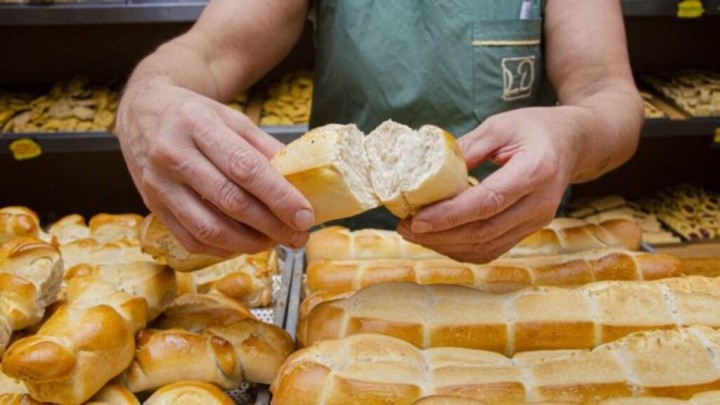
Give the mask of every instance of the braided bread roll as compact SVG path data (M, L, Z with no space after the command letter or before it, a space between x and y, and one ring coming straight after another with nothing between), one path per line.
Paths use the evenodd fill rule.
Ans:
M8 344L13 331L23 329L34 325L42 320L45 310L55 299L60 289L62 279L63 265L59 251L51 245L32 238L16 238L0 244L0 356Z
M41 238L41 229L39 219L36 213L26 207L16 206L7 206L0 209L0 243L4 242L17 237Z
M249 309L234 299L217 294L185 294L176 298L170 306L152 323L151 327L157 329L168 329L179 328L194 332L200 332L214 325L229 325L245 319L256 319Z
M665 396L675 398L688 398L697 393L720 388L720 372L716 362L720 355L720 332L710 328L697 326L676 330L663 330L637 333L591 350L563 350L520 353L511 358L492 352L458 348L437 348L420 350L406 342L389 336L368 334L355 335L339 340L322 341L292 354L282 366L271 386L274 404L317 404L321 399L326 403L345 403L360 399L368 403L410 404L427 396L440 395L460 396L495 403L515 403L549 401L592 404L608 398L636 396Z
M585 349L616 340L633 332L696 325L720 328L720 278L693 277L673 278L649 282L637 281L626 282L620 281L597 282L571 289L555 287L537 287L506 294L493 294L462 286L442 285L419 285L411 283L390 283L371 286L356 292L342 293L339 298L333 298L331 293L321 292L303 302L297 333L298 342L305 346L322 340L342 338L353 334L378 333L397 337L420 348L441 347L459 347L487 350L509 355L522 351L561 349Z
M175 285L174 272L166 267L147 262L141 262L126 265L78 266L68 271L67 305L59 307L41 327L35 335L23 338L13 343L2 358L3 368L8 375L22 381L33 398L42 401L64 404L76 404L88 400L110 380L119 374L131 363L134 352L134 334L165 309L172 301L175 295Z
M239 301L245 305L252 308L269 306L272 300L272 275L278 273L277 254L274 249L254 255L241 255L190 273L177 273L180 294L193 293L214 293L221 294Z
M245 319L226 326L219 325L212 326L199 333L180 329L158 330L146 329L137 334L137 347L134 360L122 377L125 386L134 392L151 390L179 380L196 380L215 384L224 389L235 389L244 381L269 384L280 365L293 348L293 343L287 332L275 326L251 319Z
M138 243L128 240L121 239L110 243L101 243L92 238L76 240L59 246L66 270L79 264L99 265L118 264L141 262L153 262L152 257L143 253L142 252Z
M196 405L200 404L205 405L235 405L235 402L217 387L211 384L199 381L178 381L178 382L164 386L157 390L143 405Z
M594 224L583 220L568 218L555 218L549 225L527 237L506 253L506 257L524 257L542 255L554 255L581 252L586 250L612 248L632 250L639 250L642 239L642 230L634 221L622 219L613 219Z
M137 243L137 236L143 217L136 214L112 214L102 213L93 216L87 223L84 217L78 214L72 214L64 217L49 226L48 232L54 244L59 246L79 240L84 239L92 239L101 244L114 242L123 239Z
M649 280L677 276L682 273L682 262L674 256L615 250L590 251L563 255L499 260L483 265L456 262L451 260L427 260L319 261L308 264L306 288L308 293L324 290L356 290L374 284L397 281L405 281L420 284L453 284L464 285L491 292L510 292L529 286L550 285L570 286L605 280Z
M118 384L114 383L110 383L104 387L96 394L84 405L99 405L103 404L108 405L140 405L139 400L130 391Z

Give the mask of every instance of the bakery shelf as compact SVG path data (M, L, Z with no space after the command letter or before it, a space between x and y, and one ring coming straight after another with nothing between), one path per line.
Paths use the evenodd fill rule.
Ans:
M121 0L113 3L94 2L63 4L6 4L0 5L0 25L13 25L17 26L32 25L62 25L127 23L194 22L208 2L201 0L165 0L151 1L145 0L125 1ZM677 0L622 0L623 13L627 16L677 16ZM720 15L720 0L706 0L705 5L705 15Z
M649 17L658 16L677 17L679 0L622 0L622 9L625 16ZM705 11L704 16L720 15L720 0L704 0Z
M135 23L184 22L194 22L208 2L199 0L182 2L174 2L110 3L51 4L47 5L0 5L0 25L13 25L17 26L38 25L71 25Z
M643 137L674 136L706 136L714 134L716 129L720 127L720 117L704 117L700 118L691 118L684 120L654 119L647 119L642 130L641 135Z
M10 154L9 146L14 140L22 138L30 138L39 144L44 154L45 153L103 152L119 151L119 144L117 139L113 134L106 132L56 132L54 133L0 133L0 155ZM307 125L296 125L294 126L273 126L261 127L266 131L282 142L287 143L299 137L307 131Z

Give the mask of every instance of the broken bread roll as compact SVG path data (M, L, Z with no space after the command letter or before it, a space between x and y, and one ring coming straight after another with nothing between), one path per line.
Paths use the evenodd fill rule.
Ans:
M451 134L435 126L425 125L416 131L404 125L387 120L366 137L355 125L331 124L316 128L289 144L272 159L272 164L313 204L316 224L357 215L367 210L384 205L395 215L401 218L416 214L421 207L455 196L469 186L467 168L459 146Z

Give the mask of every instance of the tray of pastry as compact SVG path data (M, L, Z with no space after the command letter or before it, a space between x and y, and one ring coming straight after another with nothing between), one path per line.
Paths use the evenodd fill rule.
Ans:
M89 399L102 402L118 394L134 404L139 399L154 403L161 398L171 403L185 395L207 395L241 404L269 403L268 385L277 368L294 347L293 340L285 330L296 258L293 252L282 247L255 254L222 259L199 255L197 260L183 249L179 256L159 256L146 233L150 221L137 214L98 214L88 219L78 214L68 215L47 226L41 225L37 214L25 207L0 207L0 278L14 280L9 284L0 282L0 296L11 301L9 309L19 305L29 311L10 311L0 307L0 354L3 360L0 375L0 403L34 400L53 403L84 403ZM53 368L35 367L38 351L46 344L54 347ZM17 285L39 287L41 294L17 294ZM69 370L60 379L52 371L58 368ZM172 236L166 232L157 244L163 246Z

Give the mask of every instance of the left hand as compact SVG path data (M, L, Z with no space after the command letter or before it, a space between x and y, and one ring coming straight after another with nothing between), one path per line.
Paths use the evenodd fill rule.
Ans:
M564 192L572 178L574 169L580 156L579 137L592 135L580 133L579 126L574 124L583 114L582 107L530 107L502 113L489 118L478 127L459 139L468 167L473 168L487 159L501 166L495 173L455 197L424 208L415 217L402 220L397 231L408 241L420 244L460 261L482 263L490 261L500 256L530 234L546 225L553 219Z

